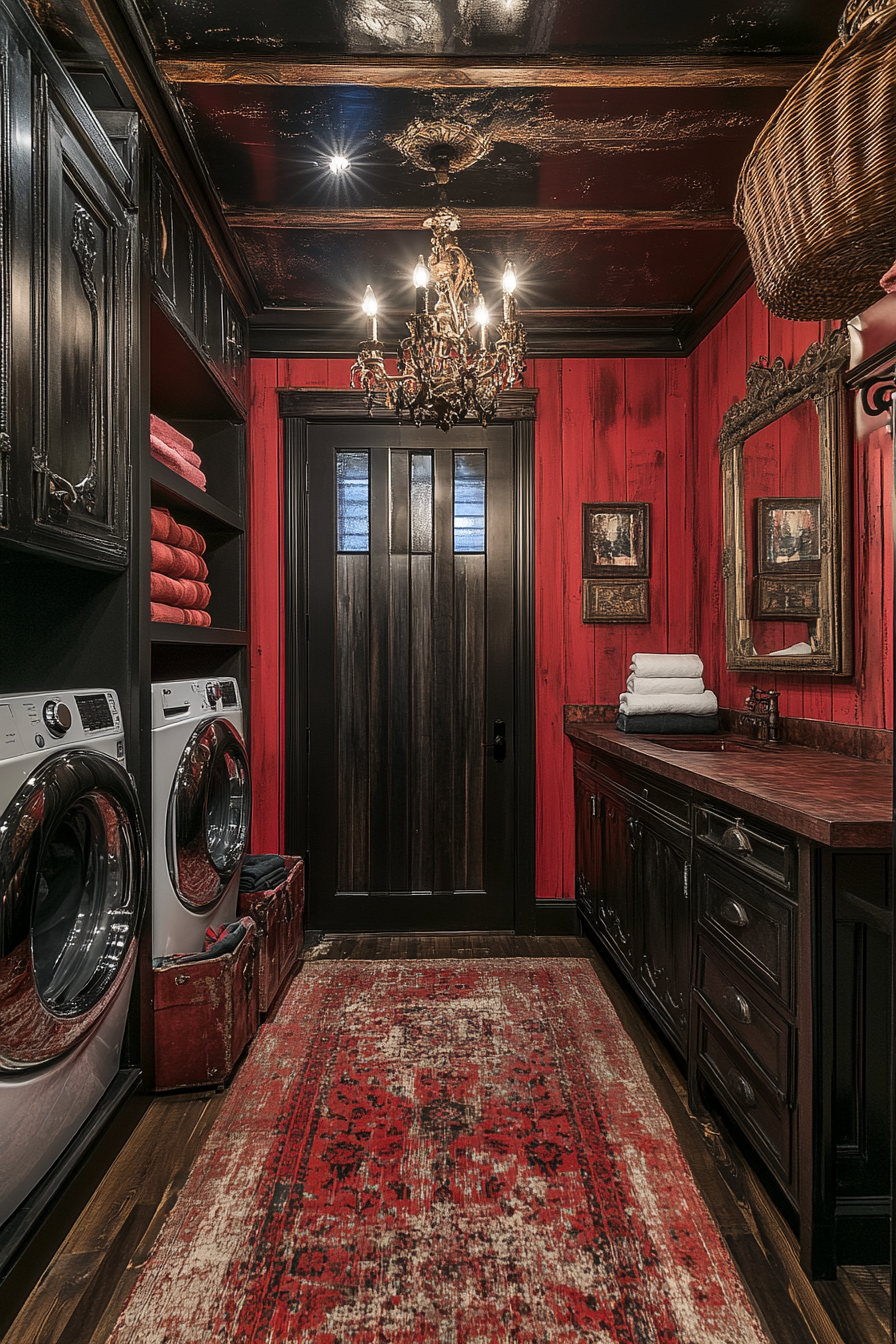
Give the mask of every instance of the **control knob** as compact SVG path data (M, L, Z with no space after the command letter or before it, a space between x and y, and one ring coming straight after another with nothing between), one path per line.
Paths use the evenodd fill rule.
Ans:
M50 700L46 702L43 708L43 719L50 732L56 737L62 737L70 728L72 724L72 714L68 706L62 702Z

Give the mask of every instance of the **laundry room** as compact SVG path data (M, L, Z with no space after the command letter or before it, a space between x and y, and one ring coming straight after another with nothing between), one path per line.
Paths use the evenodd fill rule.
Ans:
M893 527L896 360L896 0L748 0L730 11L702 0L543 0L0 0L0 1336L9 1344L573 1344L896 1344L894 1297Z

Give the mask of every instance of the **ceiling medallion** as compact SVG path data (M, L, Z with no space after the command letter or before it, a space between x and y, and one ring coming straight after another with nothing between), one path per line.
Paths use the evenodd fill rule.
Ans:
M367 334L351 372L351 387L364 392L369 413L379 398L401 418L405 411L416 425L433 424L445 432L472 413L484 427L494 418L500 393L520 382L525 369L526 333L517 318L514 294L517 279L511 261L506 261L503 277L503 314L501 322L493 324L470 262L456 240L461 218L443 203L422 224L431 230L431 252L427 264L420 255L412 277L416 292L416 310L406 323L410 334L399 342L395 375L386 370L377 331L377 301L369 284L362 304L367 317ZM471 128L448 122L414 123L391 143L414 162L434 172L438 183L446 183L450 174L480 159L490 143ZM496 326L495 340L490 340L489 326Z

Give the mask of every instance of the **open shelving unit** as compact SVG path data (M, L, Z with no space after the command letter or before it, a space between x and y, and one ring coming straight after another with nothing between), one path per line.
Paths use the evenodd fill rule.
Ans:
M229 675L236 676L246 696L246 647L248 643L246 605L245 472L245 425L242 410L212 377L191 346L164 312L153 302L150 329L150 410L192 440L207 479L207 490L201 490L150 456L149 477L151 506L168 509L177 522L195 528L205 539L212 626L185 626L150 621L152 680Z

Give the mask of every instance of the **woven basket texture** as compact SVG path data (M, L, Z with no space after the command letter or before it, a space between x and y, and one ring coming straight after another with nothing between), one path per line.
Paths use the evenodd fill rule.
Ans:
M790 91L759 136L740 173L734 218L745 233L760 298L776 316L799 320L851 317L884 296L878 281L896 257L896 0L883 7L881 0L848 7L841 39L831 46L814 69Z

